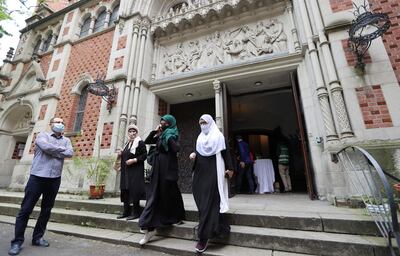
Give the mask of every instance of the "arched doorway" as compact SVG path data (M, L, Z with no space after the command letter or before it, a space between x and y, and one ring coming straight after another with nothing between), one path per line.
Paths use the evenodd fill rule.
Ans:
M32 108L28 105L22 105L18 104L13 106L4 114L4 118L0 122L0 146L2 149L2 154L0 154L0 163L2 167L0 170L0 188L4 188L10 185L12 174L15 166L22 158L24 154L26 142L34 124L32 120Z

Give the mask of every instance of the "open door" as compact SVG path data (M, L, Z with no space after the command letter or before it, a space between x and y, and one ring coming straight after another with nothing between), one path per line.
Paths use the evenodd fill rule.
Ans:
M302 111L299 98L297 80L296 74L292 71L290 74L294 101L296 112L296 117L298 125L301 148L303 154L304 160L304 164L306 179L307 191L310 199L312 200L316 199L315 191L314 190L313 173L312 168L309 161L309 156L306 137L305 134L304 120L303 118Z
M229 93L229 91L226 84L222 82L222 96L223 118L223 133L228 145L230 154L231 154L232 163L234 167L236 166L236 162L234 151L234 143L232 135L231 122L231 97ZM233 185L234 178L233 178L229 180L229 197L233 197L235 194L234 183Z

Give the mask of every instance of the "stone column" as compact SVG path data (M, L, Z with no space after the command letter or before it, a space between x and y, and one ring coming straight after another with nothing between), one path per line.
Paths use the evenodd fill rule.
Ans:
M57 42L58 35L57 35L53 33L52 36L49 48L51 51L54 47L55 44L56 46L56 40Z
M154 81L156 77L157 64L159 60L159 56L158 58L159 52L159 41L156 39L154 43L154 54L152 66L151 81Z
M222 100L221 102L222 95L222 91L221 82L217 79L213 81L213 87L215 91L215 119L218 128L222 131L223 131L223 115L221 105L222 107Z
M88 35L89 33L89 35L93 33L95 23L96 19L94 16L90 18L92 19L91 20Z
M134 89L133 100L133 106L132 113L130 118L129 123L132 123L137 124L137 116L139 101L139 97L141 84L142 76L143 64L144 60L145 46L147 38L147 34L149 29L149 25L147 19L142 22L140 41L139 56L138 60L138 64L136 72L136 76Z
M300 53L301 51L301 45L299 40L298 35L297 29L295 25L293 13L293 7L291 3L289 1L286 9L289 15L291 24L290 23L293 41L295 50L295 52Z
M327 140L328 141L332 141L338 139L337 133L334 124L332 112L329 100L329 96L326 85L324 81L322 72L318 56L316 47L313 41L313 36L311 26L306 7L304 0L299 0L300 9L308 45L308 53L311 59L317 86L317 93L322 113Z
M42 54L43 53L43 49L42 51L44 44L44 43L46 39L43 37L40 39L40 44L39 48L37 52L38 54Z
M108 28L111 15L111 10L107 10L106 13L105 22L103 27L104 29ZM110 25L112 25L111 23Z
M319 41L327 71L327 77L330 88L331 96L332 94L333 103L336 115L341 137L353 137L354 135L350 123L348 113L346 108L343 94L343 90L338 77L336 68L333 59L332 53L329 46L329 41L328 41L324 31L324 27L320 11L318 5L316 1L310 1L313 15L314 19L318 32Z
M122 100L122 109L119 121L119 127L118 134L117 147L121 147L124 145L125 135L128 117L128 108L130 96L132 80L132 76L136 53L136 49L138 40L139 26L139 22L135 22L133 27L132 34L131 46L127 55L129 57L129 61L127 71L127 78L126 83L124 87L124 94Z

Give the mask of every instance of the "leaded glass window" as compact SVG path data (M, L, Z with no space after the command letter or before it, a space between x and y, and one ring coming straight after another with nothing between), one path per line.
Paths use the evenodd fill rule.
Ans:
M90 27L91 17L89 17L85 19L81 27L80 36L80 37L84 37L84 36L88 35Z
M86 86L86 87L82 89L81 94L79 100L78 107L76 113L75 121L74 125L73 132L77 132L81 131L81 129L83 121L84 113L86 105L88 94L88 86Z

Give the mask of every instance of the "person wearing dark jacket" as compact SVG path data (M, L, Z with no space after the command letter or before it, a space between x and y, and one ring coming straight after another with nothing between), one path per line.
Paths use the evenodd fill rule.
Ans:
M144 142L147 144L156 144L156 149L154 153L154 159L152 163L151 180L146 186L146 203L145 208L142 213L139 220L139 225L145 236L139 241L140 245L146 244L155 234L155 229L161 227L179 223L185 218L185 211L182 196L177 183L178 177L178 163L177 154L180 149L178 141L179 134L175 118L171 115L166 115L161 118L160 123L155 130L151 132Z
M144 162L147 156L147 151L144 143L138 135L138 128L135 124L128 125L128 140L123 150L118 153L121 160L120 168L121 174L120 183L121 197L121 201L124 205L124 210L122 215L117 216L117 219L126 218L127 216L127 220L131 220L139 218L141 211L139 203L141 199L145 199L144 172ZM133 203L133 208L129 205Z
M196 152L190 153L190 159L194 160L193 189L193 194L199 213L198 237L199 239L195 249L198 252L204 252L207 248L208 240L217 237L223 237L228 235L230 231L230 227L227 221L225 214L229 210L228 197L228 183L226 178L231 178L233 174L233 167L231 161L230 155L227 149L225 138L210 115L206 114L201 116L199 123L201 130L196 142Z

